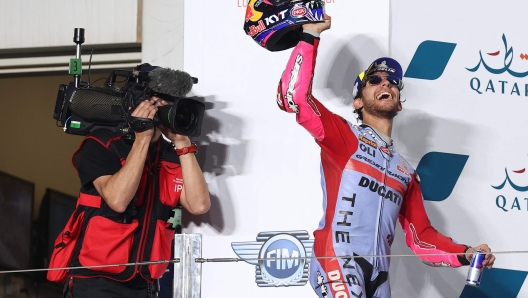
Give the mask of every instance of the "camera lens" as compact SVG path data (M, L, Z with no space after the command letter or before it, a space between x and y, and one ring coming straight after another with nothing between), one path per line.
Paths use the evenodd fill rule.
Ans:
M179 98L172 104L158 107L158 111L156 114L159 118L159 123L171 129L172 132L183 135L194 136L199 136L201 132L201 124L203 117L205 108L205 104L189 98Z
M187 106L182 106L178 107L174 116L174 118L176 126L182 129L187 129L191 128L191 127L194 122L195 116L192 109L191 109Z

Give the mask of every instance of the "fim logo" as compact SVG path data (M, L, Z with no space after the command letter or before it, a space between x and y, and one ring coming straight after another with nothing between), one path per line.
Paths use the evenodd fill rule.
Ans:
M232 242L232 248L237 255L248 263L256 266L256 282L259 287L303 286L308 282L309 258L311 257L314 240L310 240L308 232L304 231L291 231L287 232L261 232L257 235L256 242Z

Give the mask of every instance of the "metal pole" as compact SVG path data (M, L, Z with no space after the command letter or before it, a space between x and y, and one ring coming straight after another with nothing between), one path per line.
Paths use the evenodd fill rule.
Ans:
M83 44L85 40L84 33L84 28L75 28L74 32L74 36L73 40L76 45L76 58L80 61L81 57L81 53L82 45ZM80 85L81 79L81 75L79 74L75 74L74 77L75 86L77 89ZM79 65L80 68L83 65Z
M176 234L174 242L174 259L180 259L180 263L174 263L173 298L201 298L201 263L197 263L195 260L201 257L201 253L202 241L201 234Z

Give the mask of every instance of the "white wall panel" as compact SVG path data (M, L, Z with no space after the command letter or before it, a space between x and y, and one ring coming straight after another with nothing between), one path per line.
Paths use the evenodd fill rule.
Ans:
M181 70L183 69L184 31L184 0L143 0L143 25L142 29L143 33L142 44L143 62L163 67Z
M138 22L138 9L140 0L21 0L14 1L6 0L0 0L0 49L49 47L74 45L73 40L74 28L85 28L86 44L104 44L133 43L140 42L137 28L142 25Z

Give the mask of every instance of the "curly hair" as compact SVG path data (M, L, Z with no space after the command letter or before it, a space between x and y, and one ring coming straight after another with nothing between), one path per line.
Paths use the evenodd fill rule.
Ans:
M357 109L354 108L353 113L357 114L356 115L357 120L361 121L363 120L363 116L362 109L363 108ZM356 95L353 100L357 100L355 99L362 97L362 95L363 85L361 88L357 88L359 89Z

